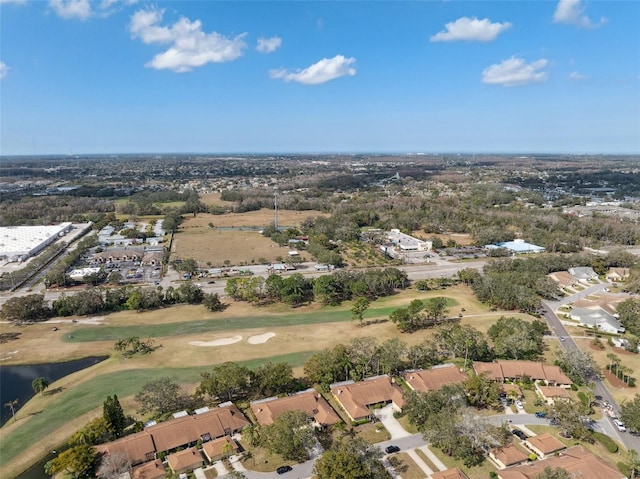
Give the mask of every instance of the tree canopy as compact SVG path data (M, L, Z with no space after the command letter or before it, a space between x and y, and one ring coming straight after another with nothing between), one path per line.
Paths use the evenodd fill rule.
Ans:
M193 398L186 394L179 385L169 378L163 378L149 382L144 385L141 391L135 396L135 400L140 404L139 414L150 414L157 416L162 414L176 412L185 409L190 409L194 403Z
M360 438L351 440L343 440L335 441L332 445L314 464L313 474L315 479L390 479L391 477L381 460L382 452L373 445L368 444Z

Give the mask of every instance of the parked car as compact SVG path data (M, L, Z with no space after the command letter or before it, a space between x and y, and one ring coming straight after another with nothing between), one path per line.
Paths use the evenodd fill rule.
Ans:
M285 466L281 466L276 469L277 474L282 474L292 471L292 467L287 465Z
M516 436L520 439L522 440L526 440L528 437L524 432L518 429L513 429L512 432L512 434Z
M613 419L613 422L618 429L619 431L624 432L626 431L626 427L624 423L623 422L616 418L617 419Z
M535 416L539 418L544 418L546 417L546 413L542 411L540 411L535 413Z
M396 453L400 451L400 449L398 446L394 445L390 445L385 448L385 452L388 454Z
M520 400L516 400L515 403L517 408L520 410L524 409L522 402Z

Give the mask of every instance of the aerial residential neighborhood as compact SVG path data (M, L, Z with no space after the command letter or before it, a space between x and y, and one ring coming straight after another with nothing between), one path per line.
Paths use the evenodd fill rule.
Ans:
M32 364L96 358L72 375L32 377L22 399L3 396L6 437L41 430L41 460L34 465L52 472L67 459L63 453L45 455L67 440L66 454L90 453L92 474L102 478L124 473L135 479L183 475L199 478L238 474L257 479L294 473L298 477L323 477L333 451L353 438L351 454L370 454L393 477L537 478L547 466L587 477L614 477L627 471L626 450L637 448L636 391L638 260L636 250L612 242L606 249L558 252L552 240L538 240L544 247L522 239L486 242L487 234L438 230L383 226L384 209L352 209L367 189L325 192L330 203L340 198L338 210L296 211L283 206L289 197L308 194L280 185L275 209L273 191L265 191L257 210L237 211L237 203L248 190L242 185L213 193L183 192L162 194L180 209L167 208L165 215L124 214L137 206L136 194L115 205L115 210L60 223L50 235L38 226L4 226L7 249L2 265L2 372ZM15 442L2 442L3 459L15 474L35 463ZM371 186L374 196L386 195L400 209L394 187L416 192L415 185L398 174L391 183ZM30 189L18 190L12 208L32 199ZM63 406L79 418L73 431L68 431ZM27 239L32 230L32 246L16 248L12 235ZM371 163L372 171L403 166L400 158L391 164ZM354 216L365 224L344 229ZM540 207L546 216L553 211L552 203ZM152 208L159 213L165 204L158 200ZM298 168L317 168L297 159Z

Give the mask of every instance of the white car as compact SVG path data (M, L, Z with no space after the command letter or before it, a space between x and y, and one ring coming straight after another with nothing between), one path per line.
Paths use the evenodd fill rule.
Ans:
M522 402L520 400L516 400L515 403L517 408L520 410L524 409Z
M624 432L626 431L626 427L625 424L618 419L613 419L613 422L618 429L619 431Z

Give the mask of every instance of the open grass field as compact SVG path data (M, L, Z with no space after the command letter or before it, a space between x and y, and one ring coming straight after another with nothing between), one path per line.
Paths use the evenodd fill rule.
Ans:
M19 327L0 323L0 333L20 332L18 339L3 345L3 351L18 351L1 364L29 364L99 355L112 355L108 360L53 383L49 389L60 390L57 394L38 396L25 405L17 414L18 421L9 423L2 428L3 441L0 447L0 466L7 477L12 477L51 449L55 448L98 413L106 395L117 394L125 406L125 413L135 415L135 406L132 397L145 383L169 375L192 390L199 381L200 374L212 366L227 361L241 362L252 368L267 361L291 363L295 375L302 375L302 366L313 353L360 336L374 336L380 342L396 336L411 345L418 343L432 335L429 329L409 334L402 334L387 318L396 307L406 307L413 298L449 297L450 315L456 316L461 308L465 307L463 322L485 331L502 313L489 313L465 286L457 286L446 290L419 292L410 289L372 303L365 316L364 326L351 321L350 302L337 307L325 307L315 304L295 309L280 304L266 307L254 307L244 303L231 303L225 312L211 313L201 306L178 306L145 313L123 312L105 316L100 325L85 325L71 322L55 323L59 330L52 332L52 322ZM130 336L153 337L163 346L151 354L125 359L112 351L115 339ZM228 338L241 335L241 341L224 346L204 347L188 344L194 341L210 341ZM266 333L276 334L262 344L251 344L247 339ZM38 437L38 447L30 447L34 437Z
M435 237L439 238L446 244L449 239L454 240L457 244L461 246L466 246L471 245L475 242L471 235L462 233L440 234L426 233L422 230L414 230L411 234L415 237L424 240L428 240Z
M241 213L228 213L220 215L214 215L206 213L199 213L196 217L186 216L181 226L181 229L199 228L202 227L208 228L208 224L212 223L215 228L230 227L253 227L262 228L273 223L274 217L274 213L273 209L262 209L258 210ZM301 222L309 217L324 216L329 215L315 210L302 211L284 210L278 210L278 222L279 226L292 227L298 226Z
M222 267L228 265L239 265L269 263L275 262L278 257L286 258L289 248L285 247L280 247L268 238L264 237L257 231L223 230L205 227L203 228L182 229L175 234L172 249L172 259L183 259L192 258L197 260L200 267Z

